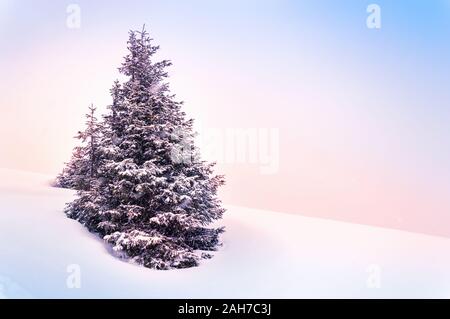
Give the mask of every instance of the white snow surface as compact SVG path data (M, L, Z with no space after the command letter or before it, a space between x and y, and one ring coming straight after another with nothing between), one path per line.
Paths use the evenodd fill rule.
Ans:
M132 264L111 255L110 250L102 240L91 234L79 223L66 217L63 212L64 205L73 198L73 192L49 187L50 176L0 169L0 298L277 298L450 298L450 239L400 231L252 209L230 206L221 224L226 225L226 232L223 236L224 245L211 260L204 261L199 267L181 270L157 271ZM81 287L68 289L67 280L79 266Z

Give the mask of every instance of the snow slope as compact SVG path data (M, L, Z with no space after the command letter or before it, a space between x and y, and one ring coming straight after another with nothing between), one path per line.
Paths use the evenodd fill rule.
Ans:
M45 298L57 297L62 298L96 297L107 298L267 298L354 297L358 298L403 297L450 298L450 239L372 227L229 206L223 222L227 228L223 247L212 260L205 261L200 267L185 270L155 271L127 263L110 255L102 241L90 234L78 223L65 217L62 211L65 203L71 200L73 192L49 187L47 176L0 169L0 298L30 297ZM73 269L70 265L78 265L80 270L81 288L68 288L67 279Z

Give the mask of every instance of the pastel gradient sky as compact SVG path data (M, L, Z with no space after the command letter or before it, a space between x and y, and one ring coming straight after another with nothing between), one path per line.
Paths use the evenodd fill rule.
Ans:
M206 128L278 128L280 136L279 172L265 176L252 164L218 164L218 171L227 175L227 184L221 193L225 203L435 234L450 236L450 0L344 1L317 0L303 1L220 0L210 1L73 1L81 7L81 29L66 28L68 1L42 0L0 0L0 151L0 167L56 174L68 159L75 141L72 137L82 126L84 113L91 102L102 110L110 102L109 91L125 52L128 29L141 29L144 22L161 49L158 57L171 59L170 78L172 91L185 103L185 112ZM381 7L382 26L380 30L368 29L366 7L374 2Z

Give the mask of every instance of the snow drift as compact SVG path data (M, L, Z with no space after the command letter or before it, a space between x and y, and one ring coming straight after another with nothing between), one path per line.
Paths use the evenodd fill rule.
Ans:
M77 222L66 217L63 213L64 204L72 200L74 192L50 187L49 176L0 169L0 298L172 298L295 298L330 297L383 298L401 297L450 298L450 240L445 238L285 214L229 206L222 224L227 227L223 238L224 244L211 260L204 261L198 268L164 271L152 270L123 261L111 255L108 246ZM80 288L72 288L68 281L74 269L79 270Z

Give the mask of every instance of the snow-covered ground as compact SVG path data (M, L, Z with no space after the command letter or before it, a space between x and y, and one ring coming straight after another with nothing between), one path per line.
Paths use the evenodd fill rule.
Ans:
M71 200L73 192L49 187L49 176L0 169L0 298L28 297L47 298L68 298L91 297L112 298L271 298L354 297L358 298L403 297L450 298L450 239L379 228L230 206L223 223L228 229L223 237L224 245L214 258L205 262L199 267L185 270L155 271L127 263L112 256L103 242L87 232L78 222L66 218L62 211L65 203ZM81 287L71 289L73 280L79 271Z

